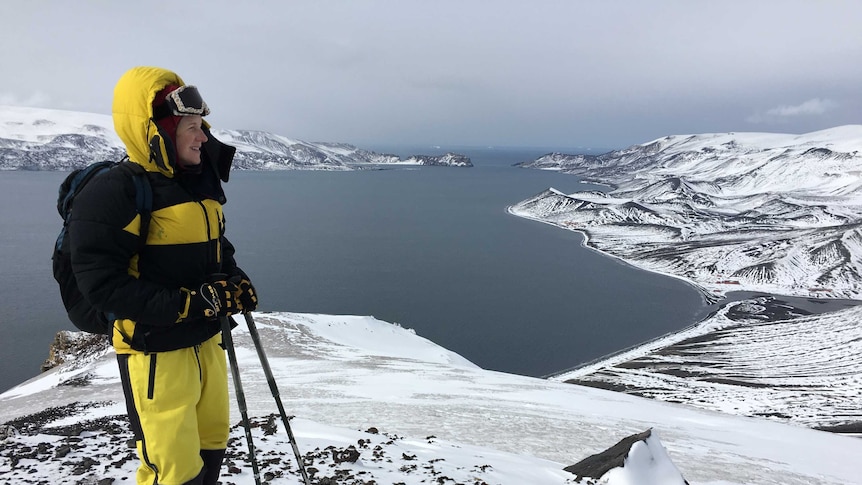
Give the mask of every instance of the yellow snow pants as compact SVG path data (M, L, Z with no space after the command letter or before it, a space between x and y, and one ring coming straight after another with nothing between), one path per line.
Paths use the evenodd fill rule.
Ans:
M167 352L118 354L118 359L129 418L135 437L138 455L141 462L136 475L137 484L181 485L198 478L204 465L201 455L201 450L222 450L226 448L229 430L229 401L225 352L221 345L221 333L199 345Z

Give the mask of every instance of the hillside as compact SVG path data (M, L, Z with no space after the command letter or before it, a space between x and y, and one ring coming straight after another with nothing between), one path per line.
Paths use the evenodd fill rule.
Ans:
M287 412L298 417L290 422L300 450L317 471L317 478L340 476L340 483L432 483L555 484L578 483L563 468L606 449L627 436L652 428L655 438L646 446L633 446L626 467L609 473L604 483L650 485L680 483L680 473L691 485L769 483L791 485L860 483L856 458L862 451L862 440L759 419L747 418L557 382L483 370L405 329L367 317L334 316L280 313L255 315ZM0 415L18 431L0 442L0 479L17 483L54 482L60 476L64 483L116 483L129 476L137 463L124 443L128 439L116 362L110 349L75 357L60 366L0 395ZM250 414L262 425L254 429L260 462L272 485L301 483L284 432L270 415L276 410L247 331L242 323L234 332ZM232 429L229 463L222 480L239 485L252 484L241 427ZM336 460L351 448L360 453L354 462ZM236 407L232 408L233 423L239 423Z
M797 296L858 299L862 294L862 170L862 125L850 125L803 135L743 133L672 136L598 156L549 154L527 163L522 167L559 170L611 187L608 192L590 191L567 194L551 189L510 207L510 213L585 233L588 245L641 268L685 278L716 296L739 289Z

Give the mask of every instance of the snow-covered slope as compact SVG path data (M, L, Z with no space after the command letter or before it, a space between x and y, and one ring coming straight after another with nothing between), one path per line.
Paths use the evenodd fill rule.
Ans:
M119 160L124 156L125 149L114 131L111 117L97 114L21 107L0 106L0 170L59 170L82 166L93 161L110 159Z
M710 318L683 331L671 334L585 366L553 376L551 380L589 385L667 401L684 403L702 408L749 416L754 416L843 433L862 434L862 306L847 306L839 311L811 314L774 297L763 296L726 305Z
M298 417L290 422L302 454L320 477L340 477L338 483L415 484L426 483L551 484L578 483L563 468L613 445L623 437L652 428L657 439L632 446L625 468L613 469L602 483L615 485L680 483L679 474L668 479L667 471L677 469L692 485L773 484L861 484L857 460L862 452L862 440L764 420L740 417L579 386L483 370L403 328L367 317L284 314L257 314L258 326L287 410ZM99 479L129 479L136 464L133 451L125 447L128 434L114 356L108 349L71 361L0 395L0 417L20 429L0 442L0 481L14 483L94 483ZM234 333L251 415L258 426L254 431L262 473L272 485L300 483L285 434L271 414L276 410L245 326L241 324ZM240 485L253 483L241 428L234 427L223 480ZM351 454L351 445L359 455L355 462L335 460ZM234 407L233 422L240 422Z
M801 296L860 298L862 289L862 125L850 125L803 135L742 133L672 136L598 156L550 154L521 166L565 171L614 188L609 192L581 192L567 195L551 189L509 208L511 213L587 233L589 246L617 256L641 268L683 277L717 294L738 288Z
M0 106L0 170L66 170L80 167L97 160L120 160L126 149L114 132L112 119L108 115L22 107ZM321 142L311 143L265 132L214 129L213 134L223 141L238 148L234 164L237 169L270 170L300 169L305 170L349 170L397 164L404 165L472 166L468 157L452 154L436 156L412 157L403 160L394 155L382 154L360 149L351 145Z

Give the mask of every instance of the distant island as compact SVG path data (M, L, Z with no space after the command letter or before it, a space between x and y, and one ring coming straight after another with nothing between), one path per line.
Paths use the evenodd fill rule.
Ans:
M0 170L71 170L99 160L120 160L125 154L125 148L113 130L113 121L109 115L23 107L0 106ZM240 170L354 170L413 166L473 167L469 157L453 153L438 155L415 155L404 158L395 155L378 153L342 143L318 142L306 142L271 133L259 131L212 129L213 134L220 140L237 148L233 166Z

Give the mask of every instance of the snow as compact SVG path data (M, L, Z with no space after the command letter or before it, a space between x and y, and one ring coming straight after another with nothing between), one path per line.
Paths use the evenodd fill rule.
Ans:
M275 313L254 315L287 412L297 416L290 424L302 454L322 454L315 462L321 476L340 470L377 483L421 484L446 476L454 483L545 484L577 483L563 468L606 449L624 437L653 428L651 438L632 447L625 467L608 473L601 483L612 485L650 485L682 483L675 468L693 485L767 483L782 484L862 484L856 459L862 451L862 440L761 419L748 418L574 385L483 370L405 328L369 317ZM7 420L75 402L94 404L56 419L54 427L125 414L113 353L108 351L89 363L67 363L0 395L0 414ZM254 420L263 420L276 409L244 322L233 331L249 410ZM0 480L50 480L70 473L54 460L23 460L14 467L0 451ZM109 433L96 430L81 433L82 447L64 458L69 464L89 456L115 461L125 452ZM267 437L261 427L254 428L254 441L261 463L277 454L285 464L294 462L283 430ZM240 472L223 479L240 485L254 483L248 463L240 459L245 446L242 428L234 428L231 448L240 456L233 460ZM137 460L127 458L119 468L98 467L70 480L131 477ZM361 453L358 462L325 465L328 445L342 450L352 445ZM33 435L20 434L5 440L7 446L60 441L43 431ZM271 485L302 483L294 468L270 480ZM261 470L274 472L271 463ZM234 404L233 423L239 415ZM380 434L366 432L374 426Z
M43 142L48 141L58 135L75 133L100 135L112 141L118 146L123 146L114 130L112 118L106 115L91 113L0 105L0 139L12 139L30 142Z
M822 146L836 151L849 152L860 150L860 135L862 135L862 125L845 125L803 134L743 132L677 135L660 138L644 144L649 145L656 143L667 145L678 143L683 143L695 149L712 148L727 143L732 143L744 147L752 147L758 149L772 149L789 148L803 146Z
M646 482L653 483L660 483L666 485L685 485L685 481L681 477L679 471L673 464L657 437L653 434L644 441L637 442L631 447L625 467L610 470L606 475L607 482L616 485L639 485Z
M862 125L849 125L802 135L750 133L675 135L595 157L551 154L521 166L543 168L555 167L614 187L608 193L580 192L567 195L551 189L510 207L509 213L586 233L590 247L622 259L639 268L684 278L715 295L722 295L737 284L751 290L798 296L857 298L862 294L862 248L859 222L862 217Z

